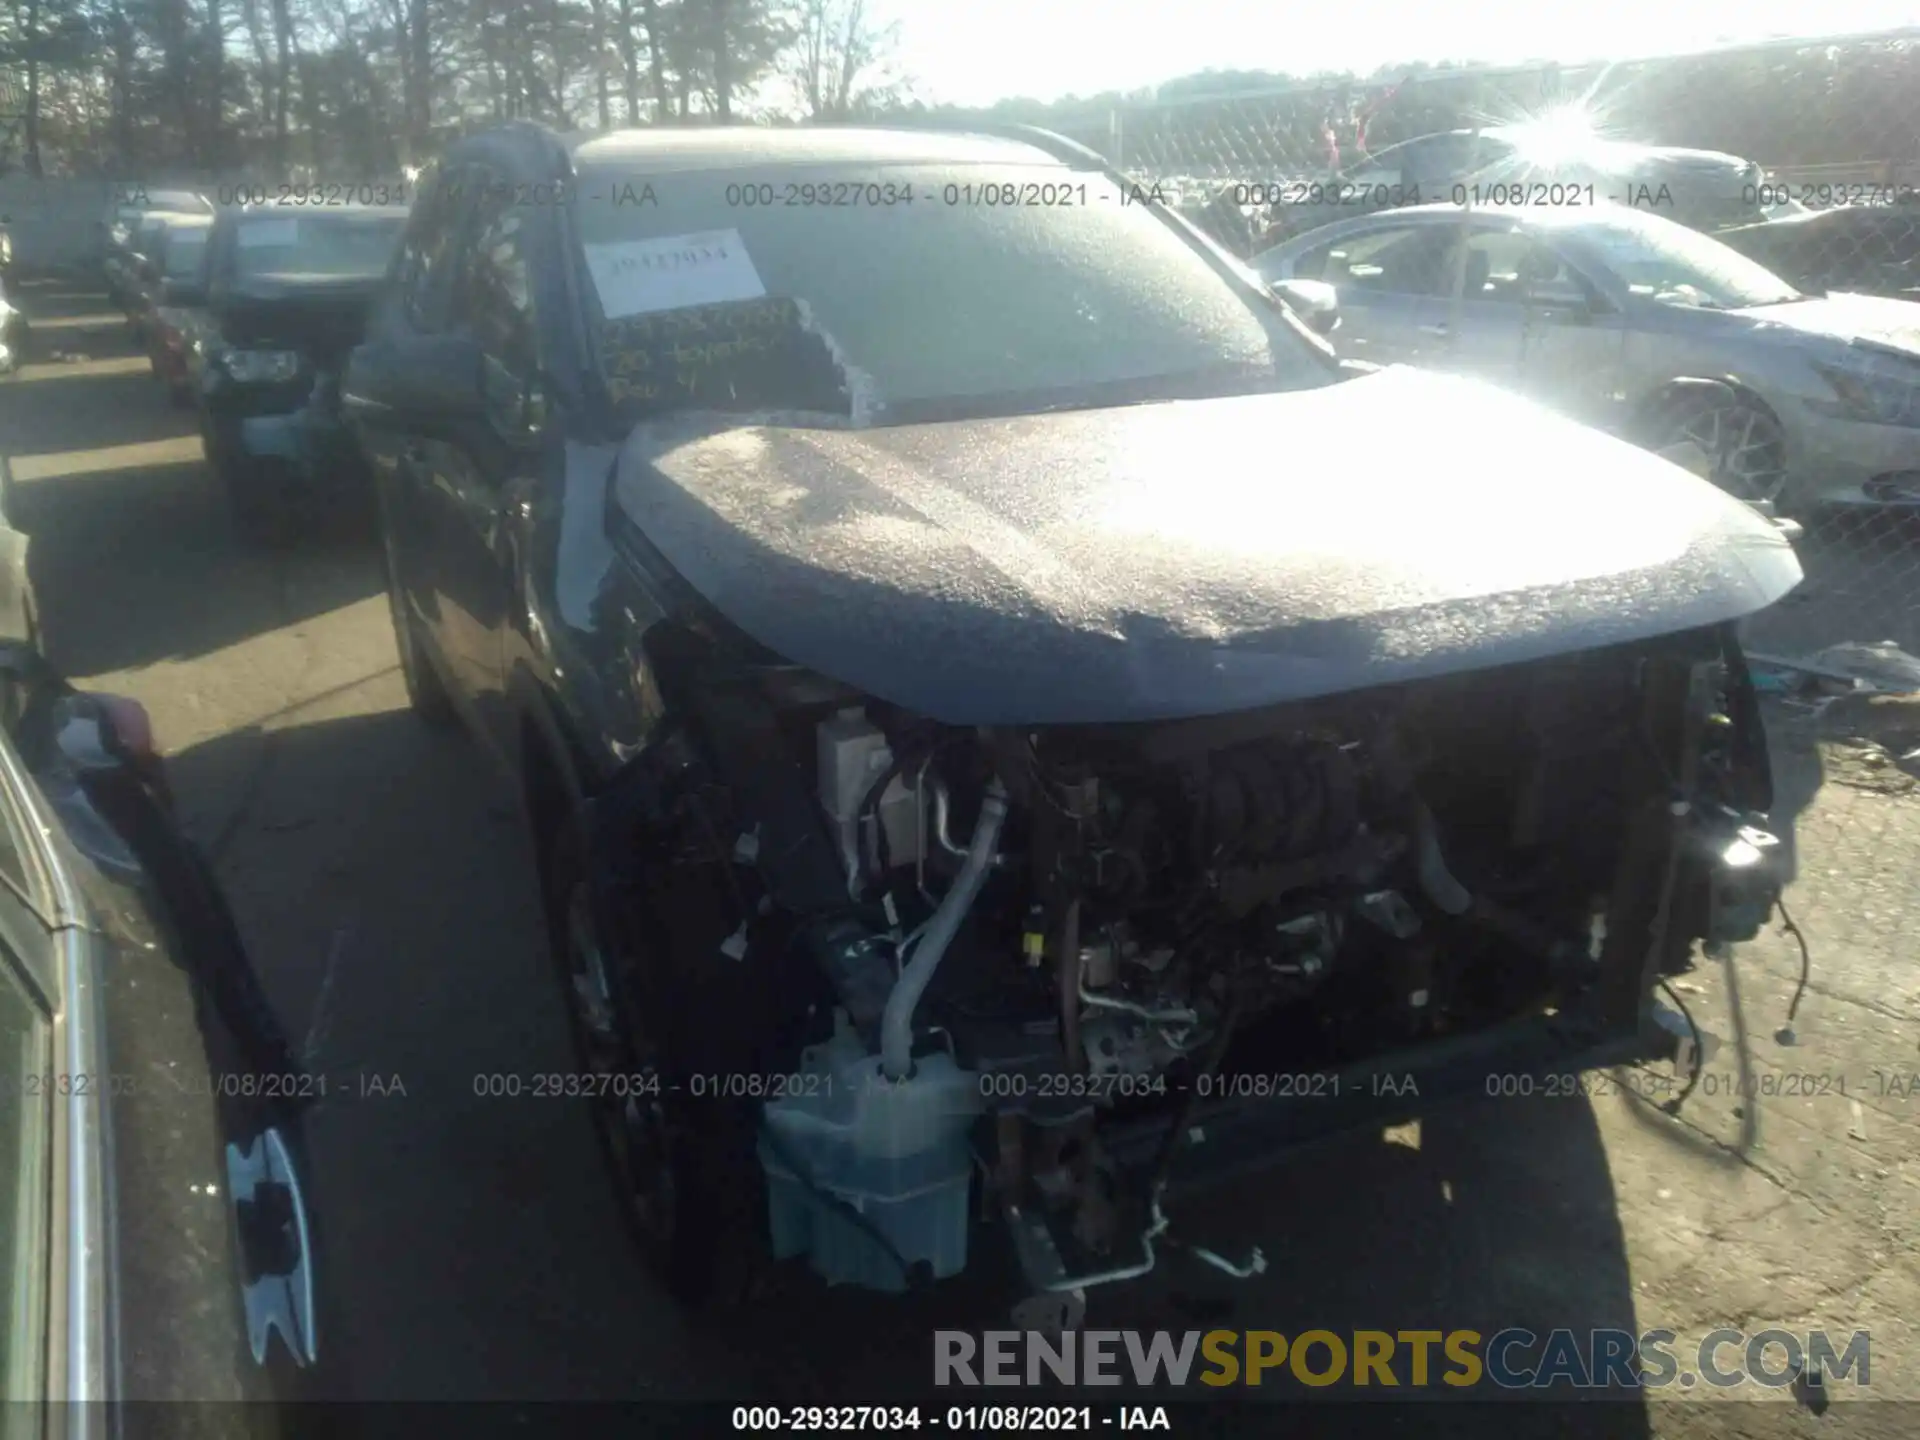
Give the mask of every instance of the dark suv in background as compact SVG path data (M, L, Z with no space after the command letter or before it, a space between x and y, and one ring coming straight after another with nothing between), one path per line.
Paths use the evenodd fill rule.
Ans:
M197 392L203 442L210 467L242 532L255 541L285 540L299 516L317 507L365 496L363 466L337 415L337 373L347 353L360 338L365 314L386 275L408 213L403 207L305 207L268 205L235 208L221 213L208 242L204 290L209 316Z

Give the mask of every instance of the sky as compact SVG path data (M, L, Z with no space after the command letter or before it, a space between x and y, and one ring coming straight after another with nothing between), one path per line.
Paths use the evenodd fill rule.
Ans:
M1570 5L1567 0L1458 0L1443 5L1401 0L1334 0L1322 7L1261 0L870 0L873 14L900 23L899 67L918 82L917 95L930 103L981 105L1017 95L1041 100L1147 87L1205 69L1263 69L1296 74L1339 69L1365 74L1379 66L1421 59L1509 63L1537 59L1607 59L1699 49L1730 41L1894 28L1920 23L1920 0L1618 0Z

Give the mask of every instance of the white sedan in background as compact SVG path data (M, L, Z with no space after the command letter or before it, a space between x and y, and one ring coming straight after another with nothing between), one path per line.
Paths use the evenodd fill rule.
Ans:
M1385 211L1319 228L1257 255L1251 263L1268 282L1317 281L1334 287L1339 307L1338 345L1357 359L1470 373L1524 392L1577 418L1680 457L1738 497L1790 511L1828 504L1920 505L1920 303L1851 295L1809 296L1716 240L1656 216L1615 206L1471 210L1445 204Z

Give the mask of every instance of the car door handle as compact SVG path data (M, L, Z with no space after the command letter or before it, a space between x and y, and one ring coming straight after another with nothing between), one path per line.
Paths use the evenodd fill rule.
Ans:
M1445 337L1451 334L1451 327L1444 323L1429 323L1418 326L1420 333L1440 337Z

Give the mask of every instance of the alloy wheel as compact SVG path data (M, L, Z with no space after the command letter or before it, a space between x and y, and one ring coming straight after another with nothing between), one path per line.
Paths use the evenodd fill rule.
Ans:
M674 1135L660 1070L645 1039L623 1022L611 968L594 919L587 886L583 883L572 888L565 911L567 980L583 1061L590 1080L594 1118L609 1151L633 1219L651 1244L667 1244L676 1233L678 1197L673 1174Z
M1745 402L1710 402L1689 407L1677 420L1666 443L1659 448L1664 453L1695 447L1703 463L1702 476L1740 501L1778 506L1787 484L1784 438L1776 421L1757 405Z

